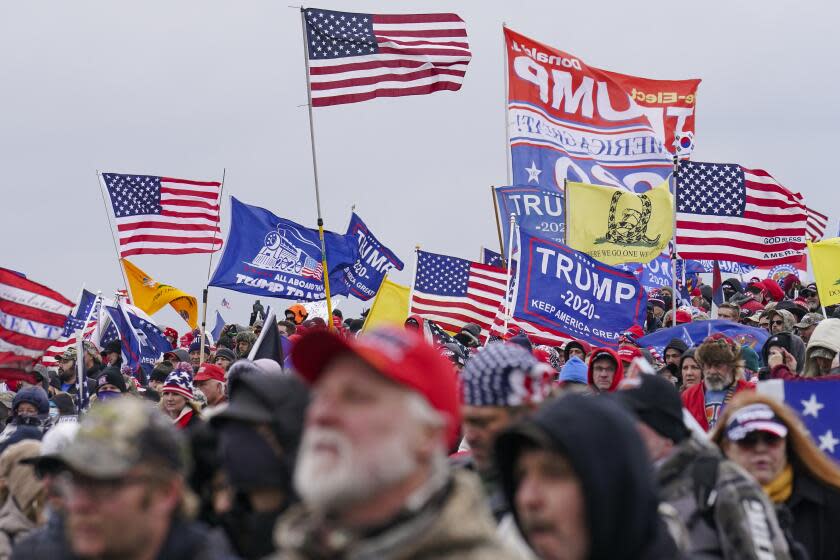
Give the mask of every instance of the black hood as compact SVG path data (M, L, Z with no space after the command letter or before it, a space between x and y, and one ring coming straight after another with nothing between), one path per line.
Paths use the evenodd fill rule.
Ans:
M558 452L568 459L580 480L586 501L587 523L590 535L590 560L608 559L613 560L642 558L646 549L661 537L662 525L657 512L658 502L653 472L641 439L636 431L634 418L612 398L570 395L546 405L531 417L504 432L496 439L495 450L504 493L509 502L513 505L516 488L514 469L519 455L524 447L533 446Z
M721 286L729 285L733 289L735 293L743 293L743 288L741 283L738 279L734 278L729 278L722 281Z
M767 339L762 348L762 356L763 364L768 365L768 354L770 346L778 346L783 348L792 354L793 354L791 334L786 332L782 332L771 336Z

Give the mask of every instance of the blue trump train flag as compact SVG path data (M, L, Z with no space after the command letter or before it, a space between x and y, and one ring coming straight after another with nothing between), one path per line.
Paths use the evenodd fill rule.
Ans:
M565 333L593 344L614 347L618 345L620 335L634 325L641 324L645 320L647 295L633 274L604 264L561 243L532 236L520 231L521 254L513 316L518 319L529 321L543 327Z
M230 231L222 257L209 285L238 291L258 296L310 301L325 299L321 248L317 230L306 228L294 222L281 218L262 208L245 204L231 196L232 219ZM344 235L325 231L325 241L330 278L331 295L345 295L349 293L342 275L343 268L354 263L358 259L359 251L355 240Z
M496 202L498 206L503 233L504 244L508 243L510 231L510 214L516 215L516 222L520 230L532 235L559 242L564 242L565 234L564 197L558 190L549 190L534 186L505 186L495 188Z
M359 257L352 265L344 267L342 271L343 280L349 293L365 302L375 295L388 271L392 269L403 270L404 264L392 251L383 245L373 234L357 214L353 212L346 236L355 239L359 252ZM331 267L333 263L328 263Z
M743 346L748 346L761 355L761 349L769 336L768 332L764 329L746 326L727 320L713 320L709 321L697 321L678 325L671 328L658 330L637 340L638 346L656 349L660 354L664 354L664 348L674 339L682 339L688 347L700 345L706 337L716 333L721 333L735 340Z

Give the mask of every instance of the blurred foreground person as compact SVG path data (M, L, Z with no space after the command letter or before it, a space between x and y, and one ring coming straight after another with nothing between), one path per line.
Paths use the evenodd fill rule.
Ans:
M499 435L495 447L503 487L523 535L540 558L555 560L611 560L678 559L681 555L659 514L655 485L642 442L633 427L633 420L618 404L610 399L571 394L549 403L525 420Z
M55 467L55 461L50 461L74 440L80 424L73 422L66 422L58 424L49 430L42 441L39 455L20 461L33 465L35 474L41 481L44 487L45 524L25 537L14 542L13 559L22 560L60 557L64 548L64 532L66 512L66 504L56 479L61 470Z
M222 476L230 488L229 507L225 510L220 500L225 498L217 493L214 497L215 512L237 552L245 558L262 558L273 551L272 535L276 519L297 500L292 484L295 461L303 428L304 415L309 401L309 390L298 376L268 374L248 360L240 360L231 367L230 400L226 408L212 417L210 423L218 434Z
M58 483L65 498L67 514L65 534L54 550L63 550L58 559L83 558L160 559L181 560L231 558L226 541L200 524L187 520L185 513L185 475L187 458L185 445L172 423L149 403L140 399L124 398L95 405L83 418L74 442L48 461L42 460L42 466L60 471Z
M38 456L41 445L39 440L25 440L8 447L0 457L0 503L0 559L9 559L15 542L44 522L44 484L35 475L32 465L22 461Z
M816 446L791 408L764 395L745 393L736 397L725 411L717 428L711 436L727 456L751 474L781 511L779 517L792 514L792 538L804 547L811 560L840 559L840 540L836 531L840 525L840 468Z
M350 340L320 329L304 335L292 350L292 365L313 386L313 398L307 413L304 435L294 476L295 487L304 502L281 517L275 536L280 559L325 558L405 559L420 558L493 560L511 557L494 536L495 527L474 474L462 470L452 473L447 465L447 451L457 439L460 416L456 376L450 364L414 332L382 328Z
M651 375L624 380L616 394L617 399L637 417L636 426L655 468L661 500L673 506L689 534L689 557L694 558L716 558L738 560L773 558L779 559L788 558L788 548L773 509L760 487L735 464L725 459L715 447L691 435L683 420L683 410L678 392L667 380Z

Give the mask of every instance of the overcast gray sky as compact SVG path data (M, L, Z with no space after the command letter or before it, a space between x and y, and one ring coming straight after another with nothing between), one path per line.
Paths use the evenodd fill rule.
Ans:
M132 3L103 0L45 1L0 3L0 153L2 266L19 270L75 299L82 284L111 295L122 283L95 170L152 174L198 179L218 179L227 168L222 230L229 228L229 194L310 226L316 224L299 12L286 1L240 0L146 0ZM836 29L840 8L837 1L578 2L560 1L324 1L315 7L348 11L382 13L456 12L466 21L473 57L461 92L372 101L316 110L315 123L324 218L328 229L344 231L352 204L378 237L406 261L406 271L392 275L398 282L411 283L416 243L428 250L476 260L481 246L497 246L489 186L506 181L502 21L519 32L574 54L593 66L659 79L703 78L698 95L694 160L738 163L767 170L830 217L829 234L836 234L840 205L834 174L840 81L840 40ZM207 278L208 256L143 256L132 260L152 276L199 296ZM208 318L224 296L233 303L233 311L221 310L228 320L246 321L253 297L211 288ZM156 317L183 332L185 324L167 309Z

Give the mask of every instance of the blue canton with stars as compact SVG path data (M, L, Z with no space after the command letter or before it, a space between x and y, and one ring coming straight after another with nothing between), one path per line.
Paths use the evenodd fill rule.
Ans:
M70 337L76 332L84 329L88 317L96 318L97 314L93 309L98 300L96 295L86 290L83 290L81 298L79 302L77 311L68 316L64 326L64 330L61 336Z
M152 176L115 174L111 173L104 173L103 177L110 197L116 218L127 217L139 215L155 215L161 213L161 188L160 177Z
M470 267L470 262L459 258L420 251L418 251L418 262L415 289L423 293L454 297L462 297L467 295Z
M746 190L742 167L736 164L719 164L685 161L680 161L677 195L677 212L726 217L743 216L746 204Z
M824 452L836 461L840 461L840 408L836 403L840 402L840 379L836 380L802 380L784 381L784 400L786 404L796 411L810 433L815 444Z
M373 16L369 14L360 14L317 9L308 9L304 11L306 24L309 58L313 60L322 59L329 59L376 54L378 50L377 42L373 32Z
M143 364L155 364L159 359L162 353L172 350L172 346L157 326L121 307L106 306L106 310L116 328L119 333L122 346L122 351L126 364L135 372Z

